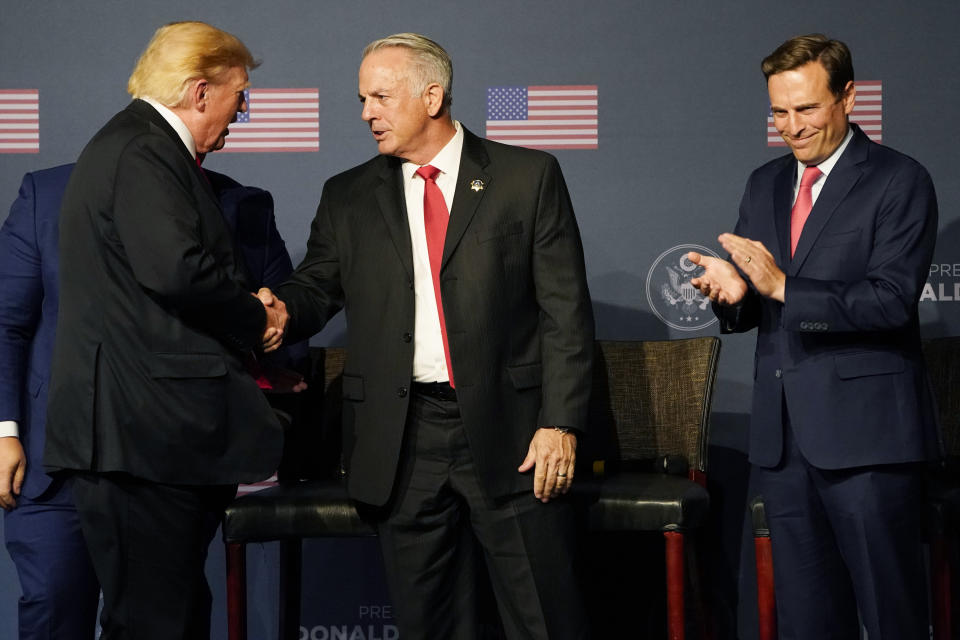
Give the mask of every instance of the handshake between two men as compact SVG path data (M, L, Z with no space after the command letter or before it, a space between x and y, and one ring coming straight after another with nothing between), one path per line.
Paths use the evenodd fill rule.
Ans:
M284 302L275 296L269 288L263 287L254 295L263 303L266 313L266 323L262 341L263 352L268 353L276 350L281 346L285 329L289 320L289 316Z

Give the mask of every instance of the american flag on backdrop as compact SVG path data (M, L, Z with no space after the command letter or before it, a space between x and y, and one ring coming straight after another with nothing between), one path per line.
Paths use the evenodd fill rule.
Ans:
M275 472L272 476L260 482L248 484L239 484L236 496L241 496L260 491L264 489L269 488L278 484L278 479Z
M511 86L491 87L487 89L487 106L486 137L502 143L540 149L598 149L598 85L559 85L555 86Z
M855 81L856 95L854 109L850 116L850 122L858 124L872 141L882 143L882 81ZM772 112L768 112L767 123L767 147L787 146L774 126Z
M39 91L35 89L0 89L0 153L39 153Z
M319 89L257 89L251 88L246 91L248 112L238 114L236 122L230 125L226 143L222 151L229 152L302 152L319 151Z

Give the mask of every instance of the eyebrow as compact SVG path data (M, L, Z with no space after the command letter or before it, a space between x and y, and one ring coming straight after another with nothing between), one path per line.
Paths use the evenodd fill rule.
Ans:
M792 108L798 111L803 109L810 108L817 108L823 105L819 102L814 102L810 103L804 103L796 106ZM771 104L771 111L787 111L791 109L788 107Z

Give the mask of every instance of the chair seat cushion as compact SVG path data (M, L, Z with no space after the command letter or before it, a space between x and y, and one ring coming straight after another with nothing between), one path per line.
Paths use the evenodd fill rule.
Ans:
M709 495L704 487L686 478L657 473L623 472L600 478L575 479L572 492L575 500L585 504L589 529L597 531L682 531L699 527L705 523L709 510Z
M238 498L226 509L223 525L223 535L225 543L240 543L315 537L377 535L374 527L360 517L342 482L327 480L317 480L290 484L283 484Z

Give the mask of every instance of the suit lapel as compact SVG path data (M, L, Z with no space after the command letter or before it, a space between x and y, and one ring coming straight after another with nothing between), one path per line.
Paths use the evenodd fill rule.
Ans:
M400 160L390 157L381 157L380 185L375 188L375 196L381 213L401 263L411 281L414 276L412 260L412 248L405 204L405 195L401 179Z
M790 237L791 213L793 197L793 186L796 173L796 162L791 154L782 170L776 175L774 187L774 214L776 231L777 245L779 256L775 256L778 265L790 265Z
M869 141L863 133L857 128L852 139L828 176L805 224L788 275L796 275L815 244L818 237L843 200L860 179L862 171L858 165L866 159Z
M446 266L452 254L456 249L474 216L487 188L492 183L492 177L484 170L490 161L481 140L464 127L464 141L453 203L445 239L441 270ZM483 184L478 189L475 185L477 179Z

